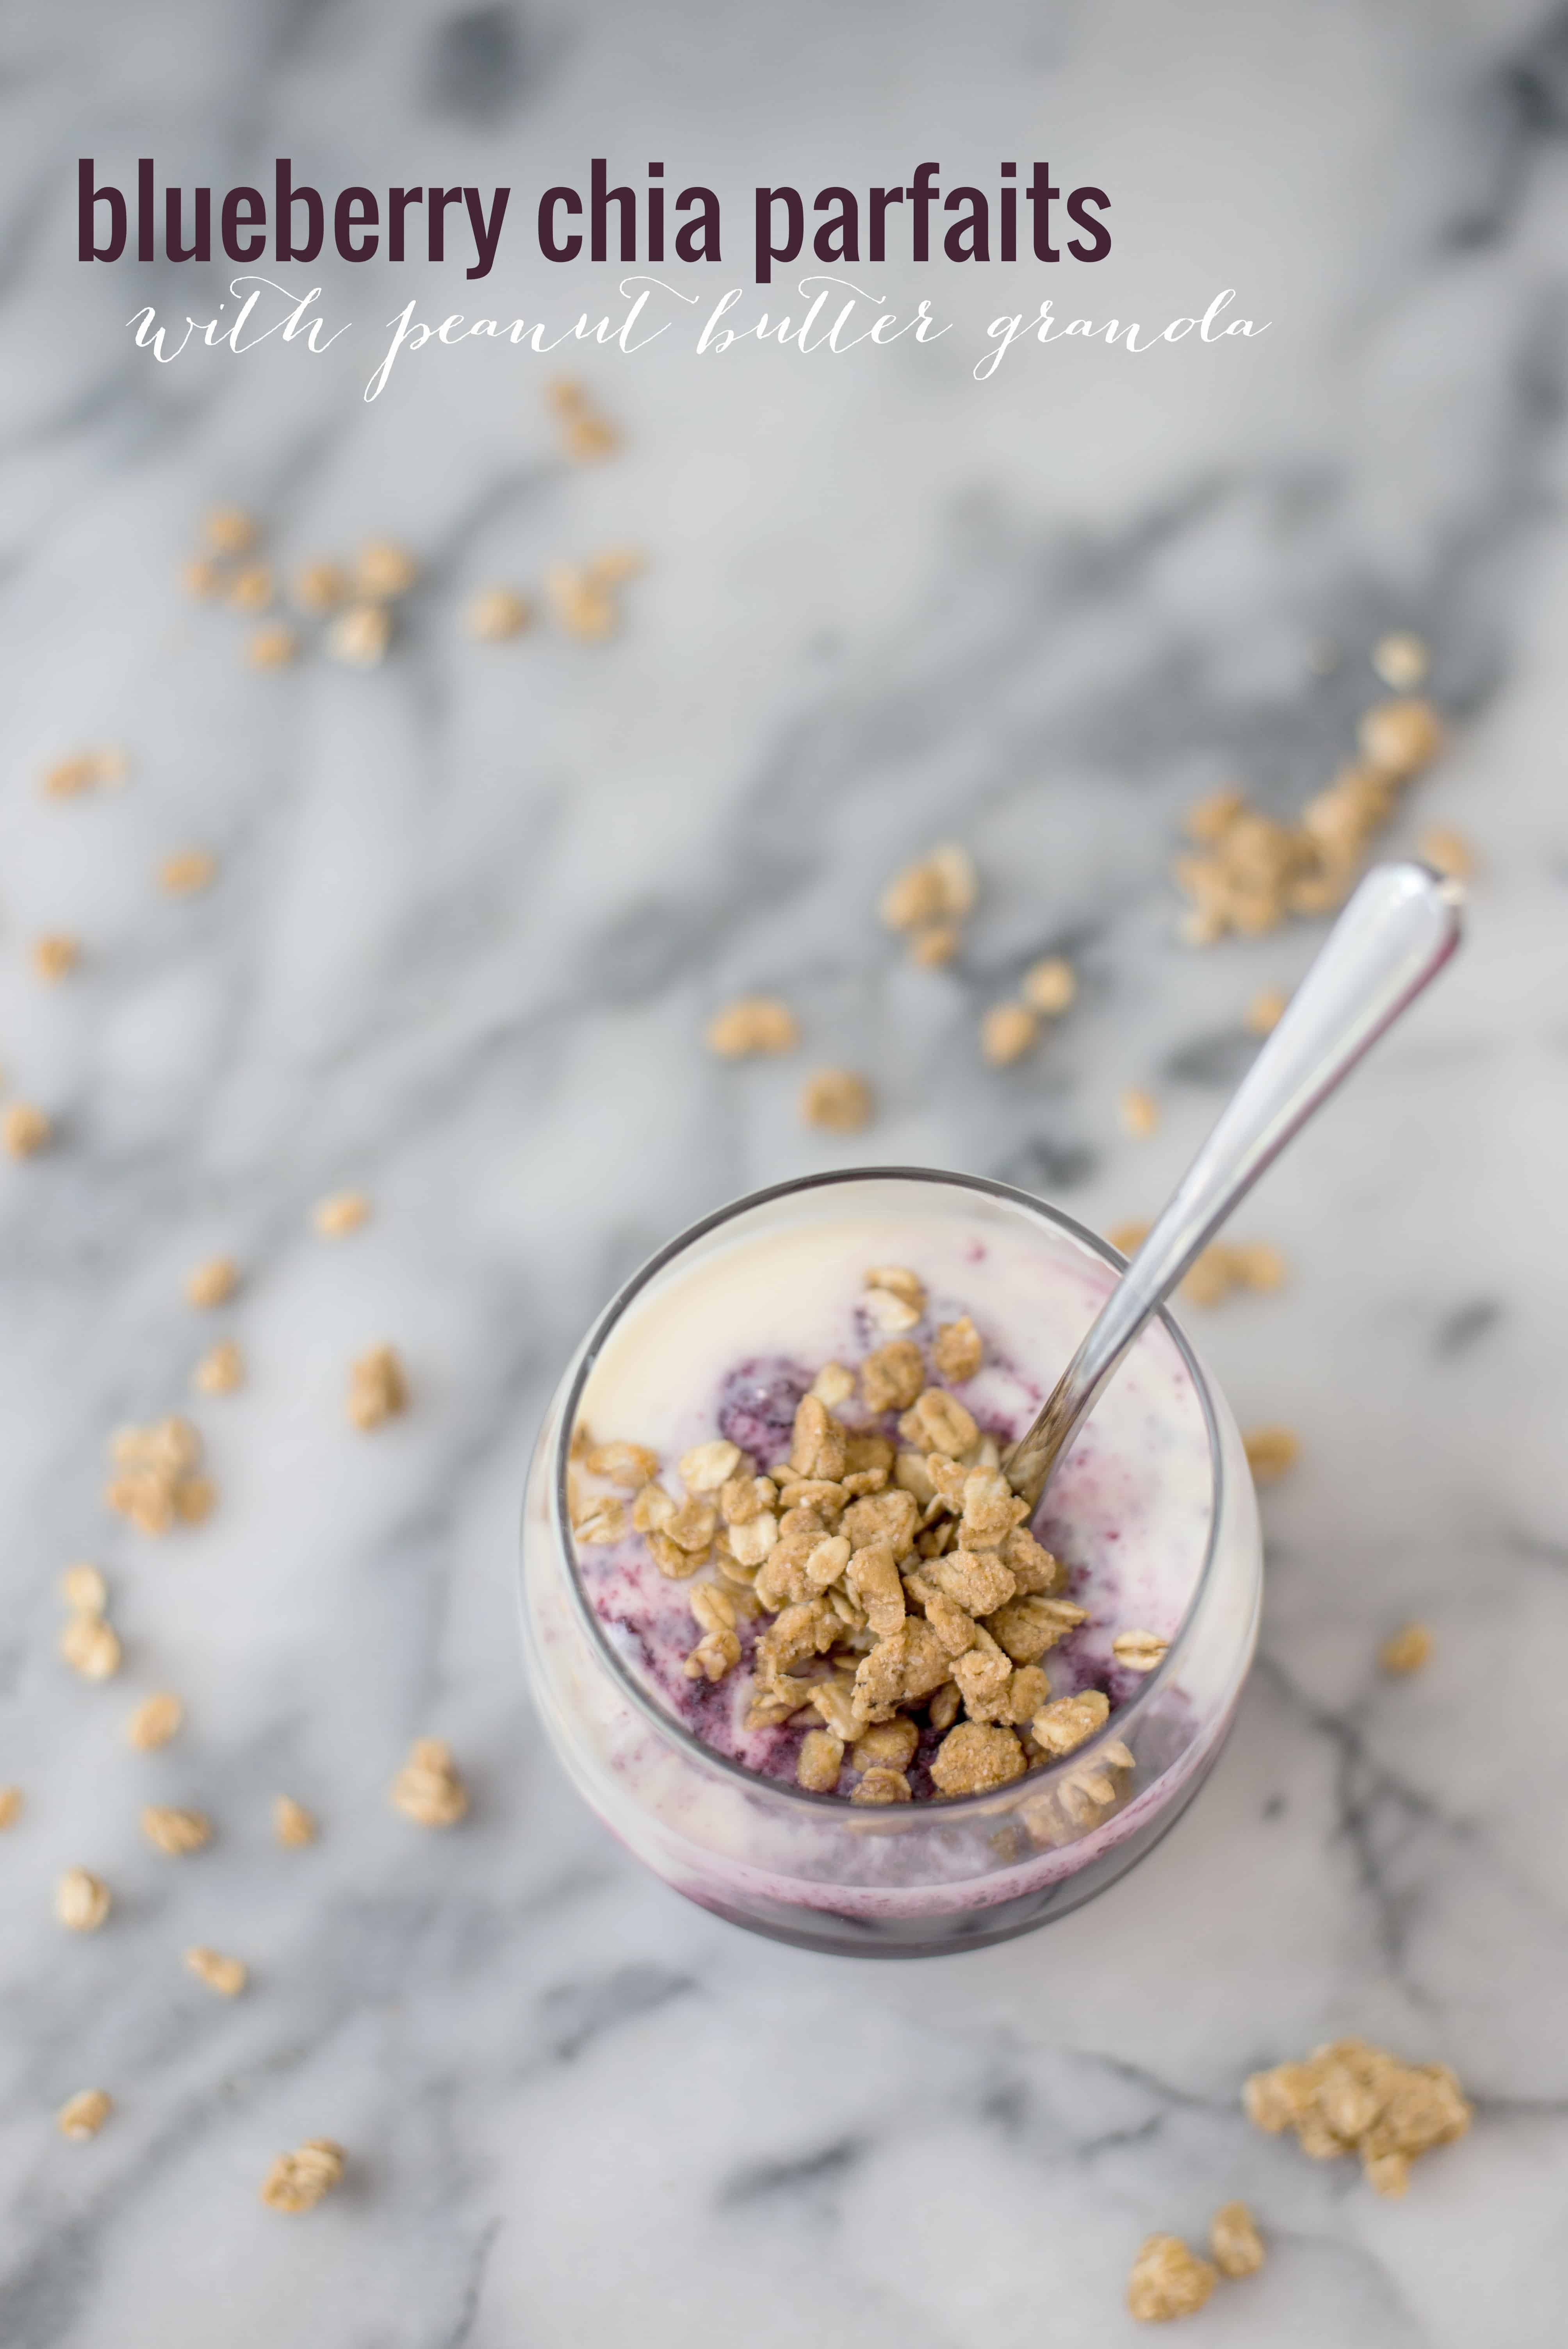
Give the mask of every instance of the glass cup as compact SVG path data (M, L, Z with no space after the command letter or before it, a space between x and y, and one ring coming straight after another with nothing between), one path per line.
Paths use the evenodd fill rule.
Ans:
M1219 1756L1255 1648L1263 1557L1253 1488L1235 1419L1175 1323L1162 1312L1138 1340L1183 1369L1202 1415L1207 1444L1207 1538L1187 1609L1162 1660L1082 1748L991 1792L887 1806L859 1806L758 1775L700 1742L634 1674L613 1643L579 1579L568 1523L569 1440L595 1363L625 1319L736 1240L798 1233L803 1224L851 1213L958 1220L995 1241L1055 1251L1099 1298L1114 1284L1123 1260L1107 1243L1057 1211L1006 1185L934 1170L869 1169L802 1179L757 1193L703 1220L655 1255L620 1291L590 1331L552 1396L531 1460L522 1520L522 1613L531 1688L552 1743L577 1790L627 1848L671 1886L707 1909L765 1935L819 1951L887 1956L938 1954L999 1942L1069 1912L1121 1877L1174 1826Z

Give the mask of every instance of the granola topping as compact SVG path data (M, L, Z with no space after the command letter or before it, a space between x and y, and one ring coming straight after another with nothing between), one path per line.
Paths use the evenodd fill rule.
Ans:
M812 1793L873 1806L987 1793L1091 1747L1052 1802L1052 1835L1062 1840L1109 1814L1126 1795L1134 1758L1121 1744L1099 1751L1112 1700L1068 1656L1064 1684L1055 1689L1043 1661L1085 1627L1089 1610L1064 1591L1068 1568L1036 1539L998 1462L1013 1430L990 1428L943 1380L983 1383L987 1341L970 1313L942 1315L918 1265L880 1261L864 1267L852 1319L870 1344L856 1366L835 1357L815 1371L750 1363L713 1431L667 1460L645 1443L575 1431L567 1470L569 1516L581 1568L608 1623L657 1623L655 1679L682 1716L751 1762L747 1738L764 1738L758 1766ZM1161 1632L1104 1627L1107 1677L1123 1694L1166 1653Z

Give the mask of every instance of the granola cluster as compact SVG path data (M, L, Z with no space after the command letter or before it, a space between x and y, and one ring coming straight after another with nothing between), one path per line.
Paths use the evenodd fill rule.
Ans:
M1429 701L1399 697L1377 703L1363 715L1358 734L1358 755L1305 805L1299 823L1284 823L1253 808L1238 790L1215 791L1190 809L1185 828L1193 847L1176 860L1174 878L1189 903L1181 935L1191 945L1208 946L1231 934L1256 937L1276 929L1290 916L1320 916L1338 910L1359 878L1371 840L1392 818L1401 792L1437 755L1444 741L1442 723Z
M861 1309L883 1338L853 1370L833 1361L821 1369L795 1408L788 1454L761 1464L724 1435L696 1445L678 1461L679 1492L661 1479L658 1455L644 1445L574 1435L571 1475L572 1526L580 1546L609 1547L638 1534L662 1575L686 1583L696 1635L684 1666L688 1678L715 1683L748 1666L748 1730L800 1729L795 1776L802 1787L866 1804L905 1803L928 1785L938 1797L989 1791L1078 1751L1106 1725L1109 1701L1098 1688L1055 1696L1042 1659L1086 1619L1086 1610L1063 1594L1064 1567L1029 1534L1028 1509L1002 1474L997 1444L954 1392L981 1370L985 1342L967 1315L935 1328L923 1346L913 1333L927 1320L926 1289L908 1267L877 1265L867 1271ZM1114 1741L1039 1829L1038 1840L1060 1841L1115 1803L1131 1753ZM1124 1633L1118 1660L1150 1671L1165 1651L1156 1634Z
M1418 2156L1465 2135L1472 2114L1453 2071L1444 2064L1410 2065L1360 2039L1346 2039L1324 2045L1304 2062L1287 2063L1250 2075L1243 2088L1243 2106L1250 2120L1271 2135L1293 2129L1303 2150L1314 2158L1330 2158L1353 2151L1359 2155L1367 2181L1380 2194L1396 2198L1406 2192L1410 2164Z
M123 1426L111 1437L110 1458L115 1472L104 1494L108 1506L144 1535L161 1537L178 1523L197 1524L210 1514L216 1497L212 1484L199 1473L203 1445L198 1431L183 1418L170 1416L152 1424Z

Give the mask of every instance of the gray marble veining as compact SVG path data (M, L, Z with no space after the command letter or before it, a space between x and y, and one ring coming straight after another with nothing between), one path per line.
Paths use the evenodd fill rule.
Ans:
M1137 2241L1245 2195L1274 2247L1264 2275L1215 2297L1202 2337L1286 2349L1549 2349L1568 2290L1558 2183L1568 2151L1568 1749L1556 1664L1568 1640L1561 1426L1568 1398L1562 633L1568 18L1524 0L1414 8L1057 7L581 8L74 3L12 10L0 106L0 630L7 667L0 823L0 1054L8 1090L58 1120L58 1147L0 1173L0 1490L9 1533L0 1643L0 1774L28 1803L0 1845L0 2340L10 2349L449 2348L723 2339L861 2349L1073 2349L1133 2339L1121 2292ZM514 1633L514 1512L541 1403L589 1312L650 1247L731 1193L872 1154L1006 1173L1098 1224L1156 1205L1246 1060L1245 1001L1305 967L1311 929L1194 957L1175 945L1167 867L1186 800L1231 775L1282 810L1318 784L1376 689L1367 647L1394 624L1424 633L1456 740L1390 838L1456 823L1483 856L1466 957L1245 1212L1294 1265L1290 1292L1227 1306L1196 1329L1243 1419L1296 1426L1304 1461L1265 1501L1272 1557L1263 1653L1228 1754L1193 1815L1120 1889L1035 1940L956 1961L872 1971L751 1942L645 1880L578 1808L528 1714ZM550 363L477 350L412 356L372 406L359 394L395 310L476 305L426 265L319 273L345 350L151 366L123 328L134 300L188 300L175 271L81 270L71 258L76 155L230 183L281 151L328 187L398 177L534 181L593 152L701 161L717 184L894 175L923 152L985 167L1012 149L1062 155L1114 191L1118 250L1070 301L1163 320L1234 283L1266 338L1149 357L1016 350L985 385L968 368L990 313L1038 298L1033 273L938 290L965 329L930 351L821 361L675 347L582 362L626 443L604 467L562 463L542 398ZM251 503L284 565L385 531L416 549L424 576L384 667L248 672L239 620L182 599L177 571L203 507ZM1478 2102L1476 2127L1391 2206L1242 2119L1244 2073L1347 2029L1452 2063ZM108 1431L181 1405L196 1352L232 1332L251 1363L242 1392L195 1403L222 1498L206 1526L142 1543L100 1506ZM648 553L614 643L469 644L459 615L472 588L624 542ZM954 833L974 847L985 895L956 968L910 970L871 909L907 853ZM1074 957L1082 999L1037 1058L1003 1073L977 1064L977 1015L1044 949ZM102 1559L128 1651L120 1678L91 1688L57 1661L57 1575L73 1557ZM799 1063L720 1068L699 1049L705 1014L753 984L788 994L808 1039ZM389 1813L385 1788L415 1734L449 1737L475 1795L462 1829L427 1837ZM256 2203L272 2155L316 2133L350 2148L345 2188L299 2222ZM346 1362L384 1337L407 1359L416 1407L368 1441L343 1423ZM800 1127L800 1075L821 1061L865 1067L882 1107L863 1144ZM507 316L608 300L615 271L546 274L519 256L490 297ZM39 797L42 763L98 739L127 745L127 787L71 803ZM170 1864L137 1832L146 1799L210 1809L212 1849ZM71 1863L103 1874L118 1906L96 1937L53 1923L52 1882ZM181 1300L184 1269L216 1248L244 1265L242 1293L208 1325ZM167 1685L189 1706L182 1737L143 1757L121 1735L134 1697ZM309 1235L310 1202L346 1183L373 1195L374 1222L335 1249ZM1378 1640L1408 1615L1433 1624L1435 1661L1405 1685L1377 1673ZM244 1955L252 1989L220 2002L180 1966L193 1940ZM157 860L193 843L222 859L208 895L160 897ZM58 2103L99 2084L119 2110L90 2146L55 2135ZM319 1845L276 1849L266 1806L284 1787L321 1813ZM45 990L26 949L43 929L81 936L82 970ZM1151 1141L1122 1138L1115 1102L1135 1081L1164 1105Z

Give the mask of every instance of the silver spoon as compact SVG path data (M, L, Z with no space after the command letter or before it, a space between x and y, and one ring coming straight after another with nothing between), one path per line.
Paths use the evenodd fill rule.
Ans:
M1462 888L1419 863L1405 862L1375 866L1352 895L1278 1024L1092 1325L1041 1411L1003 1464L1014 1490L1035 1508L1085 1417L1140 1332L1253 1184L1380 1036L1412 1003L1460 943Z

